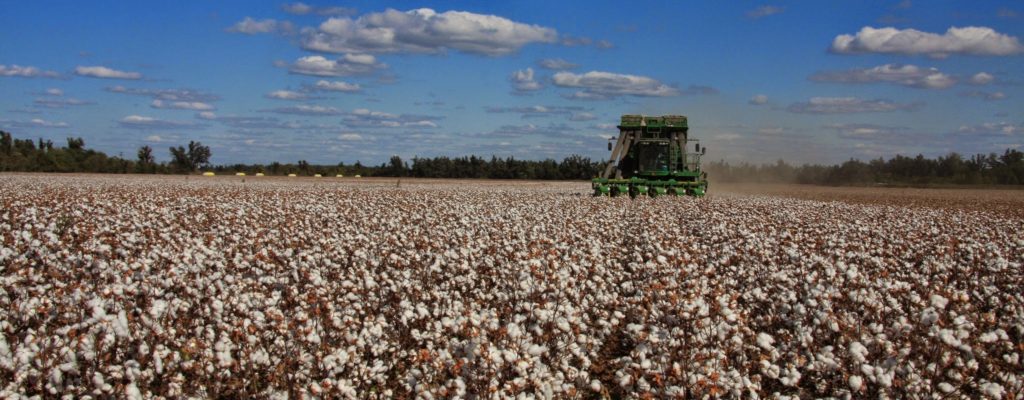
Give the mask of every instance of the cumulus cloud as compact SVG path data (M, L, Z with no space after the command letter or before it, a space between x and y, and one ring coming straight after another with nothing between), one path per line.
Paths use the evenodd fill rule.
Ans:
M365 54L347 54L337 59L333 60L320 56L311 56L301 57L289 66L289 72L297 74L326 77L341 76L363 75L370 74L380 69L386 68L387 64L379 63L373 55Z
M916 88L937 89L944 89L952 86L956 83L956 79L934 68L924 68L912 65L885 64L871 68L857 68L841 71L826 71L815 73L808 78L813 81L820 82L847 83L851 84L862 83L887 83Z
M106 92L129 95L144 96L167 101L204 102L211 102L220 100L220 97L216 95L188 89L151 89L129 88L119 85L105 88Z
M754 96L748 101L748 104L755 105L764 105L768 103L768 98L766 95L762 94L758 94Z
M290 100L294 101L299 100L306 100L310 97L305 93L287 90L277 90L266 94L263 96L269 99L286 100Z
M352 93L362 92L361 85L354 83L350 83L342 81L334 81L320 80L310 87L311 90L320 91Z
M298 15L340 16L346 16L355 14L356 10L351 8L332 6L314 6L299 2L287 4L282 5L282 10L289 14Z
M142 74L137 72L130 72L117 70L102 66L77 66L75 69L75 74L80 76L107 79L114 79L137 80L142 78Z
M256 20L250 17L246 17L242 20L224 30L228 32L252 35L263 33L275 33L288 34L294 32L294 27L292 23L287 21L279 21L272 19L268 19Z
M875 53L917 55L925 55L940 58L953 54L1000 56L1012 55L1024 52L1024 48L1016 37L999 33L988 27L951 27L943 34L930 33L912 29L880 28L864 27L854 35L845 34L837 36L833 41L830 50L837 53L846 54Z
M391 9L382 12L366 14L354 19L348 17L330 18L318 27L303 30L302 47L307 50L334 53L442 53L450 49L467 53L493 56L510 55L529 43L554 43L557 39L557 33L554 29L516 22L496 15L487 15L461 11L450 11L438 13L428 7L404 12Z
M172 121L160 119L152 117L136 115L129 115L118 121L119 125L124 128L147 129L172 129L193 128L199 125L187 122Z
M747 12L746 15L749 18L754 19L758 19L769 16L782 13L785 9L782 7L767 5L763 5Z
M182 110L205 111L215 110L215 107L210 104L202 102L178 101L166 101L159 99L154 99L151 104L151 108L160 109L177 109Z
M970 98L978 98L987 101L994 101L1003 100L1007 98L1006 94L1000 91L991 92L976 90L974 91L966 91L959 94L961 97Z
M0 64L0 77L11 77L34 78L59 78L60 74L56 72L43 70L36 67L15 65L8 65Z
M984 72L980 72L971 76L968 82L975 85L986 85L994 81L994 76L988 73Z
M905 111L913 111L920 107L919 103L908 104L898 103L881 99L862 99L855 97L814 97L808 100L810 101L794 103L787 107L788 111L793 113L822 114L863 113Z
M297 106L282 107L266 110L267 111L282 114L300 115L309 116L336 116L346 114L341 110L330 106L312 105L295 105Z
M550 106L534 105L536 106L516 107L485 107L487 113L520 113L522 118L527 118L551 116L556 115L570 115L574 113L584 111L584 108L576 106Z
M513 86L514 91L518 93L523 93L535 91L542 89L544 87L534 79L534 72L531 67L524 70L518 70L512 73L509 79Z
M553 58L549 59L544 59L539 61L538 63L540 67L551 70L567 70L577 68L579 65L560 58Z
M556 86L570 88L578 88L583 89L574 95L578 99L588 99L609 98L623 95L657 97L677 96L682 93L678 90L649 77L598 71L592 71L582 74L577 74L563 71L556 73L551 80Z

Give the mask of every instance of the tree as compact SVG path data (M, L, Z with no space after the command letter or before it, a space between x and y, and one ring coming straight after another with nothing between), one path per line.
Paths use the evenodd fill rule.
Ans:
M138 159L136 167L136 172L143 173L155 173L155 161L152 148L147 145L140 147L137 153Z
M191 172L207 165L211 156L210 150L208 146L203 146L200 142L190 141L187 150L181 146L170 148L171 157L172 159L171 164L178 172Z
M209 146L204 146L199 142L190 141L189 145L188 156L191 164L194 170L207 165L211 156L211 152Z

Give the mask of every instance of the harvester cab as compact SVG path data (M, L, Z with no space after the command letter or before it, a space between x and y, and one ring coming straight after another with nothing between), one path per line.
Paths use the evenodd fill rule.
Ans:
M613 146L609 141L611 156L608 164L600 177L593 179L592 184L595 196L613 196L628 195L634 198L638 196L684 195L703 196L708 189L707 174L701 170L701 156L706 154L707 147L702 148L697 140L688 138L687 117L678 115L668 115L659 117L638 115L622 115L619 127L619 135ZM694 143L693 152L687 152L689 142Z

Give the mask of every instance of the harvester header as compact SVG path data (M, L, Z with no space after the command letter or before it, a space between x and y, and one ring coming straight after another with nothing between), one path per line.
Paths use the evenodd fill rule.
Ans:
M706 153L706 148L701 149L698 139L689 139L687 117L680 115L650 116L637 115L623 115L618 126L619 135L614 144L609 141L610 160L602 175L592 181L595 196L608 195L612 196L627 195L634 197L644 195L654 197L662 195L680 195L703 196L708 188L707 174L701 170L701 156ZM690 142L694 143L694 152L686 152Z

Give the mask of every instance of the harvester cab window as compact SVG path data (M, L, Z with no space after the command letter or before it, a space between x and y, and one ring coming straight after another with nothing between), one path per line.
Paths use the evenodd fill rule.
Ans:
M668 157L668 147L667 143L650 143L640 146L639 158L641 171L668 171L669 158Z

